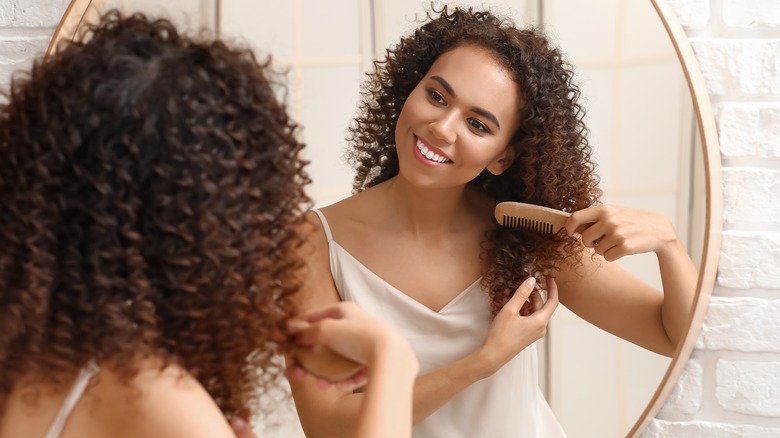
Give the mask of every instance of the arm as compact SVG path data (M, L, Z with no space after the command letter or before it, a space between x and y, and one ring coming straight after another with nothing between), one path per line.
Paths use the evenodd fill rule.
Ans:
M562 302L574 312L600 328L657 353L672 356L688 322L697 280L697 271L668 219L656 213L640 210L603 205L574 212L565 226L570 234L582 224L591 224L582 234L583 245L591 250L584 251L580 259L583 267L567 266L558 275ZM663 290L659 291L612 263L623 256L653 251L657 257Z
M317 310L303 316L304 320L290 325L296 336L296 343L307 346L323 345L344 356L366 366L368 371L368 384L356 417L354 436L389 437L409 436L412 424L411 411L413 385L419 366L413 351L408 343L396 329L370 316L352 303L340 303Z
M496 318L482 347L461 359L418 377L414 384L412 413L414 425L423 420L464 389L473 383L491 375L520 351L543 336L548 321L557 303L557 293L553 292L545 305L545 311L537 312L530 316L520 316L519 311L534 286L529 282L520 287L514 298ZM353 435L360 409L366 397L365 393L345 393L336 387L318 388L314 379L290 379L293 396L305 432L309 438ZM330 273L327 241L318 218L311 214L303 233L306 241L302 249L307 268L302 275L304 281L301 308L310 309L337 303L339 299Z

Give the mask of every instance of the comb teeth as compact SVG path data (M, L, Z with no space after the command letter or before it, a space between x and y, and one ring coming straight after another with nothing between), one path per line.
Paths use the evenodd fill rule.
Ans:
M548 222L540 221L519 217L503 215L502 224L504 227L513 228L522 228L541 233L554 234L554 225Z

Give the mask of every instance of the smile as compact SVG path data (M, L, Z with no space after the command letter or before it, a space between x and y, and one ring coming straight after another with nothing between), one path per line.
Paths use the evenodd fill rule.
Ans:
M426 146L423 143L420 139L417 139L416 146L423 156L429 160L438 163L447 163L451 162L451 160L432 151Z

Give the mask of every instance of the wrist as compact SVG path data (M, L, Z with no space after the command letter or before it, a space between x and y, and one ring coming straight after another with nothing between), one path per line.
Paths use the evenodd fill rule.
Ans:
M419 369L419 364L415 354L408 342L401 334L391 330L375 342L370 363L368 364L369 368L382 368L384 364L392 364L392 368L401 369L415 375Z
M473 365L473 371L479 380L489 377L499 370L503 364L489 351L483 346L467 357Z
M660 255L666 253L672 253L676 251L685 251L677 233L674 224L666 216L659 217L659 221L665 221L666 224L663 228L659 228L657 235L659 236L660 246L655 252Z
M677 235L674 235L669 238L663 241L662 246L655 251L657 256L660 258L665 257L672 256L676 254L683 253L687 255L687 253L682 243L679 239Z

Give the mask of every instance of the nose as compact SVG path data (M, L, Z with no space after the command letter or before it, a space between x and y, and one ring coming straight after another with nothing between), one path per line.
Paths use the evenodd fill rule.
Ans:
M440 115L437 119L430 123L429 127L434 136L439 140L448 145L454 144L456 139L456 129L457 115L455 111L446 111Z

